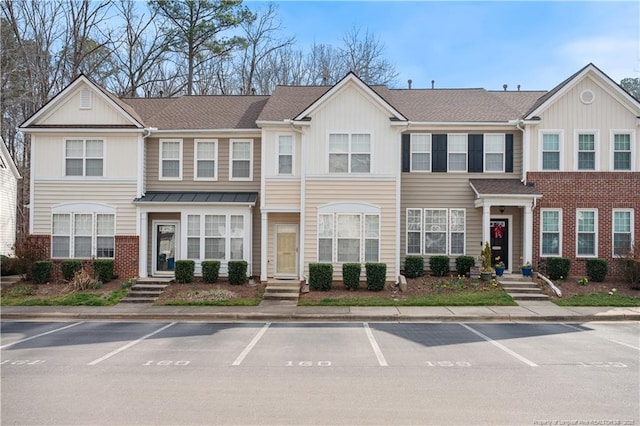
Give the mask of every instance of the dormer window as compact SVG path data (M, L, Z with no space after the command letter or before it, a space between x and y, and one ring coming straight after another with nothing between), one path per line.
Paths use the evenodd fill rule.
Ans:
M90 90L86 88L84 88L80 90L80 109L91 109L92 107L92 94Z

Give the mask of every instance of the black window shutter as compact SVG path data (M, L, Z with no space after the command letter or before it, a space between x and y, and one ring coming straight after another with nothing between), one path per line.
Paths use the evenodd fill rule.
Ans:
M468 134L468 173L483 173L483 134Z
M401 134L402 148L402 172L410 172L411 157L410 140L410 134Z
M506 134L505 137L505 172L509 173L513 173L513 134Z
M433 134L432 137L432 172L447 172L447 134Z

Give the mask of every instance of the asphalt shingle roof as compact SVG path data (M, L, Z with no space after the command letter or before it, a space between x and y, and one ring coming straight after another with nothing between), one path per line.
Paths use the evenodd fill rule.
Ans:
M512 195L522 195L537 196L541 195L535 188L533 185L525 185L518 179L470 179L469 182L473 189L480 195L503 195L507 196Z

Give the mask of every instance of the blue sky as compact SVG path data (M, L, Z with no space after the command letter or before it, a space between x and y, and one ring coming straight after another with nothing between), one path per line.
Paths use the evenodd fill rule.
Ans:
M523 90L550 89L591 61L617 82L626 77L640 77L640 1L615 2L611 1L482 2L380 1L278 1L278 13L286 35L296 35L296 48L308 48L313 42L340 45L342 35L354 26L375 34L384 45L386 58L394 64L399 73L398 87L406 87L408 79L412 79L414 88L430 87L433 79L436 87L481 87L499 91L505 83L513 90L519 83ZM249 0L244 3L253 9L265 6L261 0Z

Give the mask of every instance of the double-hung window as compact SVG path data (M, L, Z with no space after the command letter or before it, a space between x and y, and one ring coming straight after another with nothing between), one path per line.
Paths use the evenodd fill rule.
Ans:
M252 180L252 175L253 144L252 140L232 140L230 142L230 180Z
M454 172L467 172L467 148L468 146L466 134L448 134L448 170Z
M244 225L244 216L240 215L230 215L230 259L233 260L243 259L244 247L245 242L244 241Z
M410 137L411 165L410 171L431 171L431 134L418 134L412 133Z
M201 219L200 215L187 215L187 259L200 259L201 234L200 229L200 225Z
M278 139L278 175L293 175L293 137L289 135L281 135Z
M541 256L560 256L561 254L562 211L559 209L541 209Z
M431 255L446 254L447 250L447 209L425 209L424 214L424 230L425 234L424 247L424 254Z
M104 141L101 139L67 139L65 142L65 176L103 176L104 172Z
M406 224L407 240L406 253L412 255L439 255L444 254L463 255L465 251L466 229L466 209L430 209L408 208L406 212Z
M217 140L195 139L195 180L217 180Z
M409 208L407 211L406 221L407 225L407 254L421 254L422 240L422 209L417 209Z
M631 133L614 133L613 138L613 170L618 171L630 171L632 167Z
M113 258L115 250L115 215L100 213L53 213L52 218L52 248L51 257L56 258Z
M375 262L379 261L380 237L380 218L379 214L355 213L332 213L318 215L318 261L336 263L354 262L358 263Z
M213 259L220 260L225 259L226 235L226 215L205 215L205 246L204 244L205 259Z
M597 229L598 223L597 210L593 209L578 209L576 212L577 242L577 248L576 252L578 256L589 257L597 256Z
M333 250L334 222L334 214L320 214L318 218L318 262L333 262Z
M371 167L371 138L370 134L358 133L351 134L343 133L333 133L329 135L329 173L370 173Z
M203 214L197 213L187 215L187 258L197 260L240 260L245 258L245 250L247 234L246 223L246 215L240 214Z
M449 254L454 255L463 255L465 250L466 220L466 211L463 209L451 209L449 212Z
M595 133L579 133L578 138L577 169L583 171L596 170L596 137Z
M613 256L624 256L628 254L632 246L632 236L634 231L633 226L633 217L634 211L630 209L613 209Z
M164 140L160 139L160 171L159 176L160 180L182 180L182 140Z
M484 134L484 155L485 159L484 164L484 168L485 172L505 172L505 134Z
M556 171L560 170L560 133L542 133L542 170L547 171Z

